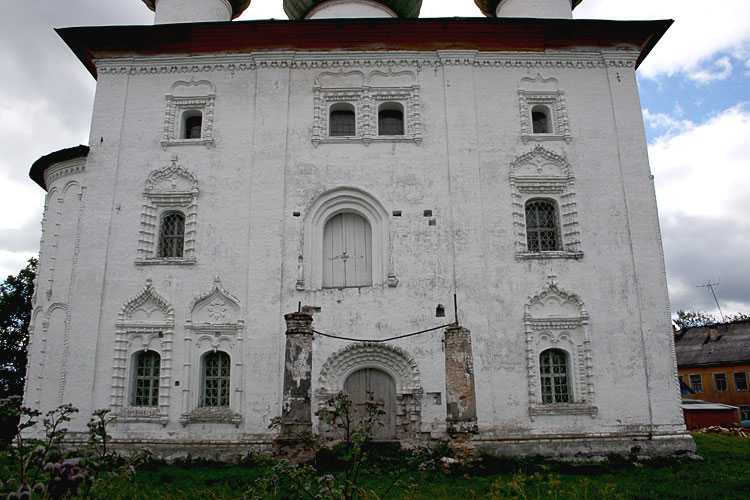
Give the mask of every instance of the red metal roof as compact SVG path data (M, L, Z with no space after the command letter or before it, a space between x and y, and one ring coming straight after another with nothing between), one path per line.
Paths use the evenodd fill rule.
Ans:
M639 50L638 65L642 61L673 22L669 20L645 21L619 21L507 18L446 18L400 19L372 18L368 19L332 19L289 21L253 21L171 24L140 26L81 27L58 29L58 33L96 78L95 58L137 55L236 53L247 53L266 50L324 51L329 50L394 50L425 51L455 49L486 51L524 51L539 52L549 49L559 50L575 47L621 48L624 44L634 46Z

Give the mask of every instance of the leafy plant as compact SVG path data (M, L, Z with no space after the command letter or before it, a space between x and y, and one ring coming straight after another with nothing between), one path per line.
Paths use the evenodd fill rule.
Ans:
M0 416L19 419L12 445L5 451L12 465L11 476L3 487L12 489L8 495L8 500L30 500L35 497L42 500L75 499L87 499L98 491L107 489L114 480L134 475L135 467L148 457L144 452L125 462L107 451L107 425L114 420L108 416L109 410L97 410L89 423L89 437L87 443L87 456L77 457L61 448L68 431L64 426L78 410L68 403L48 412L42 420L43 438L25 437L25 431L40 425L39 418L42 412L22 406L20 396L0 400Z
M430 451L426 448L413 449L400 465L388 471L380 469L370 455L376 428L383 425L382 418L385 412L370 396L364 404L362 412L357 411L346 393L340 392L327 401L324 407L316 412L320 422L334 433L340 442L331 448L324 447L310 432L294 435L299 445L313 449L319 458L324 452L335 455L340 470L323 473L322 467L309 464L294 464L283 458L274 468L273 473L256 481L248 493L248 497L253 500L273 498L300 498L342 500L383 500L393 493L398 486L401 498L410 498L410 492L418 487L413 478L403 479L407 472L416 469L420 463L423 470L432 462L427 459ZM381 476L380 489L365 489L362 485L362 476L366 471ZM282 421L277 417L272 421L271 428L281 428Z

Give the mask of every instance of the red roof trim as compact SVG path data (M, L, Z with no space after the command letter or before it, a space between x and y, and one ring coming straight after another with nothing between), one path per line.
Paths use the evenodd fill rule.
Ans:
M612 48L630 45L638 46L640 63L673 22L669 20L651 21L619 21L507 18L443 18L397 19L374 18L370 19L332 19L289 21L252 21L173 24L142 26L81 27L58 29L58 33L96 78L95 58L135 55L234 53L246 53L265 50L390 50L426 51L454 49L486 51L543 51L547 49L560 50L577 46Z

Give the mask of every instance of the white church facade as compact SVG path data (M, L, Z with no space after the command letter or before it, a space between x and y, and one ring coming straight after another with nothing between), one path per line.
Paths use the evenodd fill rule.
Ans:
M667 454L695 450L680 409L663 254L635 71L671 22L573 20L571 0L475 0L487 18L418 19L420 0L283 0L290 21L229 22L248 6L249 0L143 0L156 14L154 26L65 28L58 32L98 81L89 144L51 153L33 164L30 175L47 193L32 319L25 405L45 410L70 402L82 411L69 427L82 435L92 411L109 407L116 417L110 432L121 447L149 447L161 454L223 455L271 445L279 433L268 429L272 417L287 415L324 433L312 413L340 389L360 399L370 392L387 412L379 439L428 442L462 434L480 447L504 453L582 454L621 453Z

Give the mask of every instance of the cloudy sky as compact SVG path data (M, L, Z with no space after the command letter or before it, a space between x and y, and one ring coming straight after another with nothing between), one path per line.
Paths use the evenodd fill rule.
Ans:
M709 291L696 285L720 281L716 291L724 312L750 312L750 21L750 0L585 0L575 11L576 18L631 19L672 19L676 22L639 70L639 83L648 136L651 165L655 176L673 311L683 309L716 310ZM44 192L27 177L29 167L37 158L55 150L87 143L95 82L55 33L53 27L117 24L152 24L153 15L140 0L5 0L0 25L0 61L4 69L0 93L0 276L15 274L38 249ZM471 0L423 0L422 17L480 16ZM272 18L285 19L281 0L254 0L239 20Z

